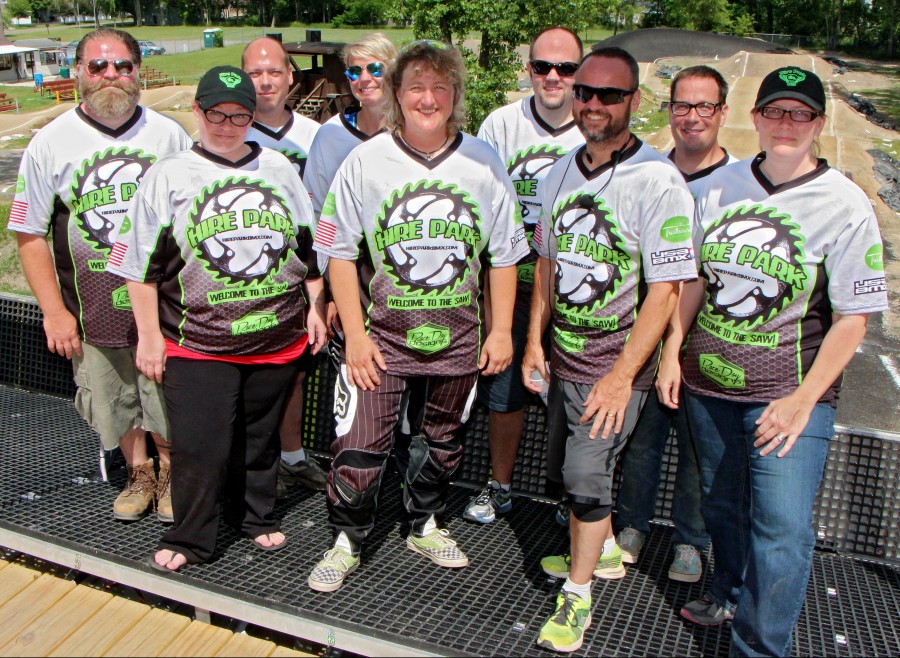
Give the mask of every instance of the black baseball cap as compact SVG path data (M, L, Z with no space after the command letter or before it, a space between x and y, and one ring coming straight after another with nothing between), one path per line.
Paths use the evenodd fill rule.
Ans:
M819 112L824 111L826 100L825 91L822 83L818 76L813 72L796 67L782 67L768 74L761 83L755 103L755 109L759 109L774 100L786 98L800 101Z
M252 113L255 109L256 103L256 92L252 81L248 74L241 69L231 66L217 66L206 72L199 81L195 98L202 110L207 110L221 103L237 103Z

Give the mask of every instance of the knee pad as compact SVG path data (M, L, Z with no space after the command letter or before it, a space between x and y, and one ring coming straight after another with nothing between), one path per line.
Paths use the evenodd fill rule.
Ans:
M379 491L384 469L384 457L376 463L360 463L360 453L344 453L336 458L332 464L331 473L332 483L335 494L340 502L350 509L363 509L374 505Z
M571 512L580 522L592 522L601 521L607 518L611 515L612 505L600 505L591 503L575 502L571 502Z
M428 485L434 485L443 483L449 480L457 470L460 462L449 468L439 464L433 459L427 440L421 435L415 435L410 439L409 452L409 459L406 474L406 481L410 483L418 481Z

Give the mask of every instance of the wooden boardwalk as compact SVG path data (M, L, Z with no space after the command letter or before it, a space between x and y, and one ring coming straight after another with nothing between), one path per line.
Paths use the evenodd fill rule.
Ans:
M158 608L85 584L80 584L53 574L51 569L43 571L18 563L0 559L0 656L251 656L266 657L313 656L317 654L299 652L271 641L239 633Z

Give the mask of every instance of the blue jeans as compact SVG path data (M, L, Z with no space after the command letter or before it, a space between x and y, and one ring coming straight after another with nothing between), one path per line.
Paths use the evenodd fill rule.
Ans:
M835 408L822 404L816 405L803 432L785 458L776 457L776 451L761 458L759 448L753 448L755 423L767 406L763 403L743 403L686 393L687 411L697 450L703 488L702 511L713 545L715 568L709 594L716 602L736 610L732 626L732 653L743 656L786 656L791 654L792 633L805 598L815 540L812 524L815 500L833 434Z
M675 427L678 446L678 457L672 513L675 529L672 539L673 544L690 544L702 551L706 549L709 539L700 510L701 488L695 448L689 430L683 404L677 411L667 408L658 401L656 390L652 388L634 431L626 446L622 460L621 481L617 496L615 525L617 532L629 527L645 534L649 533L649 522L654 517L664 452L671 428Z

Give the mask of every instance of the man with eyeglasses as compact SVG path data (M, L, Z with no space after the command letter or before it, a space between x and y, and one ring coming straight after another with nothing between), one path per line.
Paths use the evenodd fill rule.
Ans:
M8 228L16 231L23 270L43 313L48 349L72 360L77 388L75 407L99 434L104 451L120 446L127 465L128 483L112 505L115 518L127 521L140 519L155 504L159 520L173 522L166 421L159 387L138 373L134 360L136 329L124 280L104 271L128 203L144 173L159 158L191 147L192 140L175 121L139 105L141 52L138 44L129 33L103 28L87 34L76 47L76 74L81 103L39 131L23 154ZM160 471L158 479L146 445L146 432L150 432L159 454Z
M622 457L621 480L616 502L615 528L624 563L636 563L649 531L649 523L654 515L665 446L674 425L678 444L678 458L672 512L675 529L671 539L674 555L668 574L670 579L682 582L697 582L704 572L700 555L708 547L709 539L700 510L700 478L694 445L683 409L669 409L660 402L655 389L651 389L648 399ZM682 174L694 198L710 174L735 160L718 143L719 128L724 125L728 110L726 100L728 85L720 73L711 67L701 65L683 69L673 78L669 108L669 122L675 146L667 155Z
M245 139L280 152L288 158L301 177L304 173L307 157L320 125L316 122L291 110L286 104L293 80L290 57L281 42L266 36L250 42L242 53L242 69L248 73L255 87L257 99L255 117ZM309 489L320 491L325 490L326 474L314 459L308 458L302 445L301 420L303 405L303 387L308 363L303 362L285 406L279 432L281 439L281 457L278 463L278 497L286 497L289 487L301 485ZM325 299L308 300L324 309Z
M638 62L624 50L606 46L588 54L575 74L573 116L587 143L559 160L546 177L542 211L533 242L538 255L526 351L522 366L523 384L537 393L531 374L536 370L549 382L547 477L563 484L570 501L570 554L543 558L540 565L547 574L566 579L557 599L557 608L540 630L538 646L561 652L577 651L591 622L591 577L620 578L626 575L611 531L612 477L618 455L630 435L652 382L659 342L676 302L679 282L697 277L693 248L693 201L681 176L663 157L629 131L630 118L640 101ZM542 336L549 323L553 332L549 374L546 370Z
M567 28L555 27L542 31L532 42L526 67L535 94L492 112L481 126L477 136L488 142L500 155L515 186L527 238L530 242L541 209L541 183L552 166L559 158L585 141L572 118L572 87L583 47L579 36ZM492 478L487 485L467 506L464 513L466 519L481 523L492 523L498 515L512 510L511 484L514 465L524 428L525 408L530 396L521 383L521 362L524 352L536 253L531 251L517 266L518 281L513 329L514 354L512 365L501 374L479 379L479 399L489 408L488 429Z

